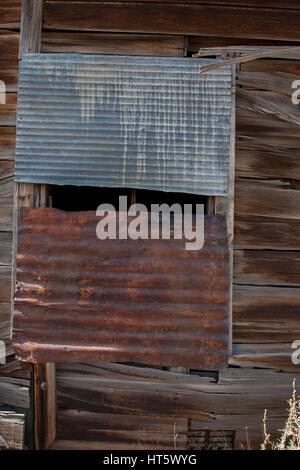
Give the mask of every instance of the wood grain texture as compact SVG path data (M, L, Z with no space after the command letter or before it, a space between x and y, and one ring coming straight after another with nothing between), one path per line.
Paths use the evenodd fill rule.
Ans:
M240 37L253 38L291 40L300 41L300 36L299 28L300 14L299 10L272 10L248 9L236 7L215 5L184 4L150 3L91 3L47 2L45 8L44 26L46 29L100 31L137 32L196 35Z
M7 266L3 265L5 266L0 266L0 302L10 302L11 298L11 266Z
M241 71L269 72L280 72L293 74L297 76L300 72L300 61L290 60L281 60L271 59L265 60L261 59L263 60L259 60L242 64L241 65Z
M265 91L254 91L239 89L237 91L237 96L238 106L244 109L261 113L277 117L279 119L295 125L300 125L300 112L299 107L293 104L291 99L292 89L289 97L275 92Z
M1 80L5 81L6 89L6 93L8 94L17 92L18 82L18 69L16 68L2 68L1 73ZM2 62L0 62L0 66L2 66Z
M253 250L234 250L234 282L238 284L265 285L300 286L300 252L290 251Z
M150 56L173 56L182 57L184 48L184 37L182 36L122 34L110 34L82 32L61 32L44 32L42 38L42 52L73 53L115 54L137 55Z
M13 198L11 197L1 197L0 200L0 231L12 232L13 214Z
M5 405L9 405L14 407L18 407L24 409L29 409L30 405L30 400L29 387L28 381L21 382L19 381L23 379L11 379L8 377L1 377L0 384L0 391L1 403Z
M15 127L16 125L17 102L17 93L7 93L6 96L6 103L0 105L0 126L4 126Z
M244 87L251 87L255 89L271 91L286 95L290 98L293 91L292 84L295 79L295 75L294 74L274 72L240 71L237 75L237 85L240 85Z
M300 187L297 181L291 180L274 180L238 179L236 181L235 204L235 212L236 216L257 216L299 219L300 215L299 209L300 205Z
M5 376L7 377L8 376L12 378L17 378L28 379L28 386L29 384L29 380L31 376L32 365L30 364L25 364L20 361L18 361L13 358L8 358L6 364L2 365L0 365L0 375L1 377ZM7 304L7 305L9 309L9 304Z
M79 413L75 410L61 410L58 411L57 439L50 449L77 449L118 450L126 449L139 450L169 449L172 450L186 449L187 441L187 419L158 418L139 416L106 414L87 412L84 411Z
M267 402L269 419L277 419L277 424L282 423L286 413L286 402L291 393L294 374L281 374L274 371L232 368L220 371L218 384L208 377L180 374L172 372L117 364L60 364L57 371L59 408L58 415L60 439L54 443L54 448L73 448L77 445L86 449L98 448L103 445L111 446L111 436L122 441L122 448L129 448L128 431L132 430L132 439L136 439L137 435L133 428L144 422L144 432L147 431L147 424L153 422L153 436L157 437L157 431L169 430L165 423L175 421L181 423L182 419L189 418L189 429L233 430L240 437L235 445L245 445L246 439L245 427L249 423L253 437L257 438L255 445L259 446L262 417ZM81 413L87 432L80 435L79 421ZM74 421L74 433L75 441L72 441L71 427L66 423Z
M238 117L236 125L238 135L241 140L245 138L254 143L258 139L263 139L270 144L272 144L272 139L277 139L279 148L281 145L281 140L288 145L290 139L299 140L299 125L295 123L285 121L271 114L267 114L256 111L251 111L245 108L240 108L238 102L237 113ZM276 151L277 146L273 143L272 147ZM263 144L261 142L259 146L260 148ZM237 146L240 144L237 141ZM283 155L286 154L284 150Z
M259 217L249 216L245 217L235 216L235 248L260 249L287 250L300 250L300 220L290 219L284 219L268 217Z
M300 289L287 287L272 287L258 286L234 285L233 306L233 318L234 322L260 321L263 322L295 322L299 321L300 298Z
M300 326L299 319L293 323L290 319L286 322L266 322L260 321L234 322L233 327L233 332L236 343L255 343L259 342L262 343L288 343L291 345L300 338Z
M0 448L5 449L22 450L24 447L25 417L25 415L21 413L17 413L10 411L0 411Z
M20 40L19 57L21 58L24 54L29 53L35 53L40 52L41 44L42 23L43 9L43 0L23 0L22 4L21 27L20 36Z
M292 364L292 352L294 351L291 347L291 343L242 343L233 345L233 354L228 363L233 366L237 366L241 368L256 368L271 369L281 371L290 372L297 375L299 371L299 365ZM281 375L281 379L285 381L287 375ZM271 382L269 384L270 390L272 387Z
M17 29L20 27L21 9L22 0L18 0L12 1L5 1L1 2L0 9L0 28L8 28Z
M0 159L8 160L14 160L15 156L15 149L16 133L16 129L13 127L9 127L1 126L0 129Z
M236 141L236 176L240 177L241 176L258 179L265 178L271 178L278 179L283 178L300 180L300 167L299 163L300 159L300 144L298 148L290 148L281 145L259 144L249 141L248 142ZM254 126L256 121L254 115L252 122ZM241 128L240 113L238 126ZM246 131L249 132L249 126ZM262 132L266 132L264 129Z
M281 42L283 41L276 40L276 38L266 40L262 39L253 39L243 38L242 40L239 38L226 37L206 36L197 36L189 36L188 45L189 54L193 54L198 52L200 48L214 47L232 47L238 49L241 45L254 47L255 46L283 46L283 44L287 46L296 46L299 44L297 42L289 41Z
M52 363L34 364L34 383L33 387L34 399L34 405L35 411L34 415L35 421L35 446L36 450L48 449L55 439L56 435L56 381L55 364Z
M295 9L300 9L299 4L297 0L285 0L284 4L281 0L230 0L230 2L227 0L185 0L182 2L179 0L140 0L141 3L151 2L154 3L180 3L191 4L195 3L200 4L226 5L230 4L230 5L266 8ZM96 0L68 0L72 3L78 2L83 3L85 2L90 3ZM127 3L132 2L136 2L136 0L120 0L120 3L125 2ZM102 0L102 2L112 3L116 0ZM61 0L49 0L53 3L57 2L61 2Z
M5 341L6 344L10 341L11 323L11 312L10 303L8 302L0 302L0 340ZM1 366L0 368L0 375L1 373Z
M18 54L20 35L18 31L2 30L0 28L0 62L2 66L2 61L18 61Z
M0 232L0 264L10 266L12 262L12 233L10 232Z

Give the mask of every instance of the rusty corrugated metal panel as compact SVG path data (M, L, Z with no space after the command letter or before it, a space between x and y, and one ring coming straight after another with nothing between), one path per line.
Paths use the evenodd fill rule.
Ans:
M33 362L59 362L96 360L118 362L136 362L154 365L191 367L197 369L215 369L224 364L227 358L228 328L229 268L228 248L225 219L221 216L206 216L204 248L199 251L185 251L184 240L97 240L96 227L99 219L94 212L65 212L55 209L30 209L22 209L19 227L17 266L17 289L15 298L13 342L16 352L23 360Z
M199 74L199 66L213 61L187 58L175 58L62 54L30 54L22 58L19 78L17 138L16 155L16 181L55 184L139 188L209 195L227 195L231 108L231 68L226 66L211 72Z

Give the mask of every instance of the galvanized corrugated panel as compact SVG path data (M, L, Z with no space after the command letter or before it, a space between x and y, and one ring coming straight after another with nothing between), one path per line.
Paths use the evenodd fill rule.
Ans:
M16 181L25 182L113 187L128 187L211 195L227 195L230 130L231 94L231 67L224 67L211 72L199 74L199 66L212 61L186 58L167 58L58 54L29 54L22 59L19 80L16 173Z
M15 297L13 342L16 353L25 361L34 362L106 361L119 362L134 362L163 366L180 366L198 369L216 369L227 361L228 330L229 261L225 218L221 216L207 216L205 224L205 244L201 251L185 251L184 240L97 240L96 227L99 219L94 212L66 212L50 208L22 209L19 227L17 266L17 288Z

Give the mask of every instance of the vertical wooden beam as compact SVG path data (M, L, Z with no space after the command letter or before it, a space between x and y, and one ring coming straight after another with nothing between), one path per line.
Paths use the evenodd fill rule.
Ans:
M56 436L56 387L55 364L49 363L43 364L36 364L32 367L34 372L33 383L34 413L34 427L35 445L36 449L46 449L51 445ZM22 61L23 54L32 53L39 53L41 50L41 40L43 13L43 0L23 0L22 7L21 27L19 56ZM46 207L47 203L47 185L38 185L30 183L21 183L15 185L14 238L14 261L17 250L17 232L19 208L24 207ZM15 284L15 271L12 279Z
M54 385L56 382L56 377L55 364L52 363L34 364L34 391L35 413L35 426L34 430L35 438L35 448L38 450L48 449L54 441L56 437L56 388Z
M42 19L43 17L43 0L23 0L22 5L21 24L20 35L19 58L22 58L23 55L27 53L39 53L41 50Z

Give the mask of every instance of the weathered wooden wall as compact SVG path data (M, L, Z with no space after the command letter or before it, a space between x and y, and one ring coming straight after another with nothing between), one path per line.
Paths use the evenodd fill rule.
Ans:
M234 342L232 364L237 365L299 371L299 366L294 366L291 362L291 343L300 337L299 309L300 305L300 219L300 182L299 178L300 162L299 158L300 140L300 106L292 103L292 82L300 76L300 61L268 59L241 65L241 69L237 76L238 89L237 94L237 132L236 155L235 216L235 246L234 269L235 297L234 301L233 330Z
M25 421L29 423L30 395L30 366L14 360L13 351L10 340L11 318L11 277L12 255L13 207L13 183L15 144L18 67L18 56L20 32L21 0L1 2L0 9L0 79L6 83L6 104L0 104L0 340L6 342L6 365L0 365L0 447L20 449L25 447ZM30 441L30 425L29 425L27 435Z
M57 435L53 448L186 448L198 434L201 442L203 429L230 436L233 430L235 447L258 447L262 437L262 419L264 408L268 408L270 430L276 432L282 425L294 377L300 378L299 367L291 363L291 342L300 338L299 315L300 294L299 262L300 139L299 134L300 108L291 103L291 81L300 78L300 61L272 58L241 65L238 71L237 116L233 333L233 355L230 360L231 367L212 377L201 373L184 375L170 371L122 365L59 365L57 379L58 404ZM45 1L42 51L178 56L190 55L201 47L232 45L283 45L300 43L300 7L298 1L256 0L231 0L230 7L222 0L173 2L152 0L136 2L70 2ZM10 291L13 173L19 30L20 1L7 1L0 5L0 62L2 66L0 79L5 80L9 91L6 105L0 106L0 333L9 343ZM0 403L24 410L29 407L28 373L17 361L0 369Z

